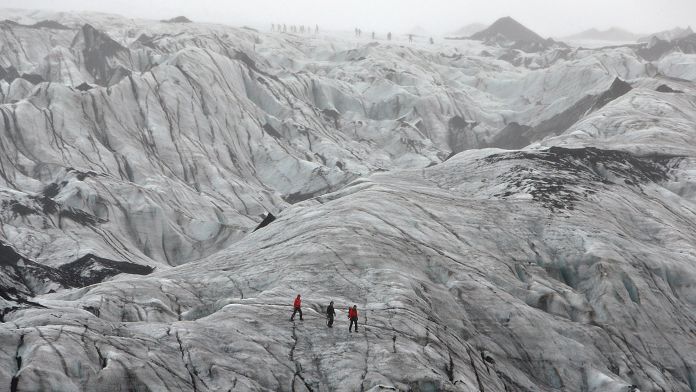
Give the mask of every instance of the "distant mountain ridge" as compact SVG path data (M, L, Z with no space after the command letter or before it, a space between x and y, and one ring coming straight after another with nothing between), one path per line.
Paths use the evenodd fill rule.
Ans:
M586 40L609 41L621 41L632 42L637 40L640 36L640 35L618 27L613 27L605 30L601 30L594 28L589 29L579 33L564 37L562 38L565 40Z
M647 36L640 37L636 40L639 42L650 42L654 38L656 38L665 41L671 41L677 39L683 38L688 36L694 34L694 32L690 26L686 28L675 27L676 28L655 33Z

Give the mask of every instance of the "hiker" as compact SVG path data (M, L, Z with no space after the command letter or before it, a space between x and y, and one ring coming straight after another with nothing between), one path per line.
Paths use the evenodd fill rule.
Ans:
M334 303L332 300L327 308L327 327L332 328L334 320L335 312L334 307Z
M355 325L355 332L358 332L358 323L357 325L358 320L358 316L357 305L353 305L353 307L349 308L348 315L349 320L350 318L349 332L352 332L352 326Z
M391 32L388 32L387 37L388 40L391 40L392 36Z
M408 35L409 43L411 43L413 42L413 34L410 34Z
M302 295L298 294L294 301L293 308L294 308L293 313L290 319L290 321L294 321L295 314L299 312L300 320L303 321L303 317L301 307L301 296Z
M431 45L434 44L434 40L431 36L429 41Z
M275 24L270 25L272 26L271 31L275 31Z
M375 37L375 32L373 31L371 35L371 37L374 41Z

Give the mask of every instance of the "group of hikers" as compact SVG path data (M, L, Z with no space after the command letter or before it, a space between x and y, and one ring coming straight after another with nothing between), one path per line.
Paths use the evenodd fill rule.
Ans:
M280 32L287 33L289 29L291 33L307 34L311 34L312 30L311 26L298 25L292 25L288 27L286 24L272 24L270 29L274 32ZM319 33L319 26L315 25L314 33L317 34Z
M363 31L359 28L354 28L354 33L356 37L361 37ZM409 43L413 43L414 34L408 34L408 39ZM388 41L392 39L392 33L388 32L386 36ZM371 39L376 39L376 35L374 31L372 31L371 35ZM432 44L434 44L434 41L432 37L428 41Z
M298 25L290 25L289 27L285 24L271 24L271 31L275 32L279 32L286 33L289 31L291 33L307 34L311 34L312 30L311 26ZM354 30L355 37L362 37L362 30L356 27ZM408 34L408 39L409 43L413 43L414 34ZM315 24L314 34L319 34L319 26ZM392 37L392 33L388 32L386 36L387 40L391 41ZM373 30L371 34L371 39L376 39L376 35ZM435 44L432 36L429 40L430 44Z
M355 332L358 332L358 314L357 305L354 305L348 309L348 317L350 321L349 328L349 332L353 332L352 331L354 325ZM293 305L293 312L290 318L290 321L294 321L295 315L299 313L300 320L302 321L303 317L301 307L302 302L300 293L295 298ZM334 303L332 300L326 309L327 326L330 328L333 328L334 318L336 314L334 307Z

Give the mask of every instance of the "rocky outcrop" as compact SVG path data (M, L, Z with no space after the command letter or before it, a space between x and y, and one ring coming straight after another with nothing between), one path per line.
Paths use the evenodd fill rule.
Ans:
M130 52L123 46L105 34L99 31L87 23L82 27L81 32L74 40L72 47L81 49L83 66L94 79L95 83L102 86L108 86L118 83L121 79L130 75Z
M688 54L692 54L696 53L696 34L691 34L669 41L654 37L647 43L640 45L636 48L636 52L643 58L649 61L655 61L659 60L669 53L678 52Z
M542 121L538 124L534 126L522 125L515 122L510 123L498 133L496 135L488 145L492 147L510 149L518 149L551 135L560 135L587 115L595 111L600 109L612 101L628 93L632 88L630 84L616 77L609 88L600 94L583 97L572 106L564 111Z
M192 21L186 17L184 16L178 16L173 18L165 20L162 20L162 22L167 23L192 23Z

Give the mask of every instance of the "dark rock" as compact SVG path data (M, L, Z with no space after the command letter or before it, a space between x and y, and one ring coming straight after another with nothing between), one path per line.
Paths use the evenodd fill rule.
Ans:
M585 116L597 102L597 96L593 95L588 95L578 101L570 107L562 112L557 114L550 118L545 120L533 127L529 135L530 142L534 142L552 134L559 135L565 131Z
M656 88L656 91L663 93L683 93L683 91L679 90L672 89L672 88L664 84L661 85Z
M128 262L111 260L88 254L81 257L74 261L56 268L45 266L28 259L19 254L10 246L0 241L0 271L5 277L0 285L0 296L7 300L10 299L19 304L39 305L27 300L27 296L43 293L41 287L33 286L33 282L53 282L65 288L78 288L101 282L109 278L122 273L138 275L146 275L151 273L154 269L148 266ZM12 285L7 285L8 280Z
M0 70L0 75L3 79L9 83L20 77L19 73L18 72L14 66L9 66L8 68L2 69L2 67L0 67L1 71Z
M45 20L36 23L30 27L37 28L43 28L57 30L70 30L71 28L60 23L56 21L50 20Z
M37 74L29 74L25 73L21 75L21 78L26 80L33 84L34 85L44 82L44 80L42 76Z
M603 107L610 102L624 95L632 90L632 86L628 83L624 81L617 77L613 82L609 89L599 96L592 108L592 110L597 110Z
M696 34L692 34L687 36L670 41L662 40L654 36L649 43L633 46L636 53L644 59L650 61L656 61L668 54L674 52L681 52L687 54L696 54Z
M59 206L54 200L49 197L44 196L46 195L42 195L40 196L36 196L32 198L42 207L42 212L47 215L52 214L58 212Z
M27 298L41 292L42 288L35 284L44 284L47 282L54 282L64 287L68 287L61 282L63 279L60 273L53 268L42 265L28 259L19 254L13 247L0 241L0 273L3 277L0 281L0 297L16 304L33 305L39 305L27 300Z
M51 183L43 189L42 193L45 197L49 197L50 198L54 197L59 193L61 188L59 184L53 183Z
M339 129L339 124L340 114L339 112L333 109L324 109L321 111L324 116L333 121L335 127Z
M470 148L473 148L477 142L476 136L474 132L469 132L479 123L472 121L468 121L461 116L455 115L448 122L448 143L451 153L446 159L460 152Z
M119 66L112 67L109 58L117 58L121 56L129 57L129 52L127 49L104 33L96 29L87 23L82 28L81 32L84 44L82 51L87 71L95 78L95 81L98 85L107 86L114 83L114 76L123 77L130 73L128 70L124 70Z
M493 138L487 146L508 149L519 149L553 134L558 135L562 133L568 129L589 113L603 107L610 102L628 93L632 88L630 84L616 77L612 84L606 91L599 95L589 95L581 99L564 111L553 116L532 127L515 123L510 123Z
M667 169L660 161L660 157L640 158L626 152L611 150L603 150L591 147L572 149L557 147L553 147L543 151L517 151L490 155L483 160L487 163L493 163L502 160L518 160L520 163L501 176L509 184L505 191L496 196L504 199L519 192L529 193L533 200L552 210L572 210L575 203L597 191L589 188L580 191L577 186L582 182L600 185L616 185L606 179L606 171L612 171L615 176L630 180L633 187L643 183L664 181L667 177ZM534 173L545 168L551 174L539 175ZM536 170L530 171L526 165L532 165Z
M156 49L157 46L154 43L154 41L155 37L148 36L147 34L141 34L134 42L149 48Z
M487 146L506 149L519 149L526 146L530 143L530 139L527 133L533 128L526 125L522 125L516 122L511 122L498 133L497 133L493 139Z
M184 16L178 16L173 18L165 20L161 20L161 22L166 23L192 23L192 21L186 17Z
M264 218L263 221L252 231L254 232L268 225L273 222L276 218L273 214L269 212Z
M283 200L284 200L288 203L293 204L308 200L323 194L332 191L329 187L313 192L305 193L301 192L297 192L287 195L283 196Z
M0 265L15 265L22 257L10 246L0 241Z
M273 137L277 139L281 139L283 138L281 134L272 126L269 124L267 123L263 125L263 127L264 131Z
M122 273L138 275L149 275L154 269L153 267L122 261L118 261L102 258L91 254L87 254L72 262L61 266L57 269L63 274L63 282L73 287L83 287L104 281L106 279Z
M23 204L15 200L14 200L9 203L9 205L11 210L14 214L22 216L26 216L39 213L35 210L34 209Z
M85 82L84 82L75 88L78 90L83 91L88 91L92 89L93 88L95 88L89 84Z
M92 226L106 221L86 212L78 209L68 207L66 208L62 208L59 212L59 218L67 218L77 223L87 226Z

